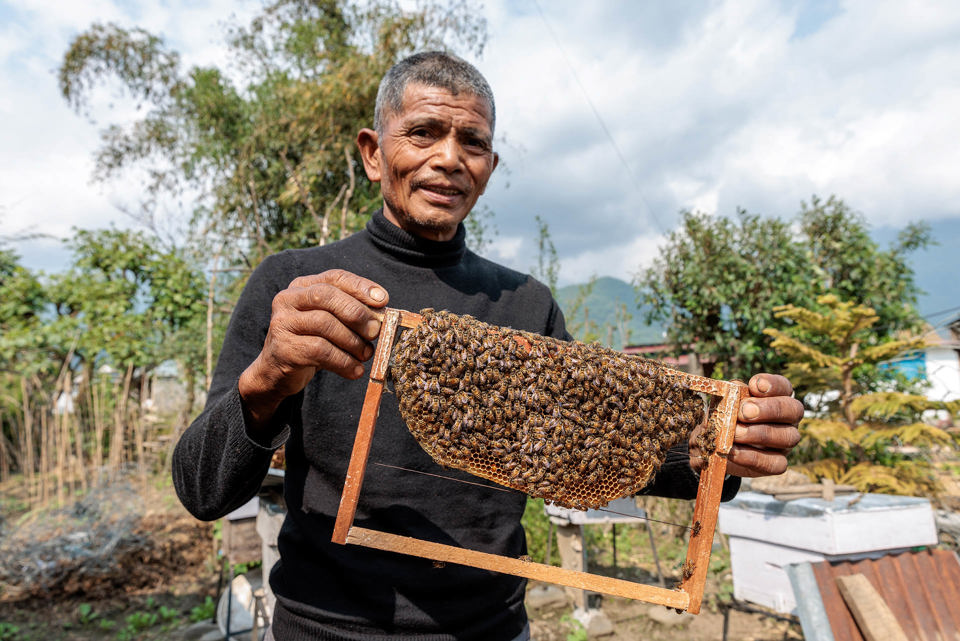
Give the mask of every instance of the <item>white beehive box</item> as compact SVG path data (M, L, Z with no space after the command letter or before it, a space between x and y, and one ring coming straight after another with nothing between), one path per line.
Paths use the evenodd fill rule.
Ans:
M796 603L785 567L794 563L854 559L880 556L920 546L936 545L938 541L932 508L928 500L922 498L872 494L857 494L840 496L831 501L815 498L780 501L767 494L744 492L720 507L719 528L729 538L735 597L788 613L796 612Z

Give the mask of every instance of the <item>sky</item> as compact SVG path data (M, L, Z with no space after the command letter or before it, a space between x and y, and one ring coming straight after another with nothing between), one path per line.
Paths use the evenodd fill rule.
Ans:
M923 219L933 224L941 245L914 258L919 280L929 294L920 301L922 312L960 306L960 280L942 277L960 268L960 116L960 3L868 0L764 0L647 1L487 0L481 8L489 26L483 57L471 58L491 83L497 102L497 145L502 161L482 201L493 211L497 234L489 256L526 272L536 263L537 215L547 222L560 259L560 285L609 274L627 280L650 263L684 208L731 216L740 207L761 215L792 217L810 197L836 194L865 216L878 238L888 241L906 223ZM14 244L29 267L56 271L67 259L61 241L74 227L135 226L124 210L134 204L139 186L135 177L106 184L91 183L93 156L104 123L137 115L136 107L107 91L94 106L91 120L70 110L58 92L56 70L72 38L97 21L140 27L164 36L188 66L226 63L222 24L231 18L245 24L261 8L260 2L239 0L92 0L70 3L47 0L0 0L0 238L35 233L43 237Z

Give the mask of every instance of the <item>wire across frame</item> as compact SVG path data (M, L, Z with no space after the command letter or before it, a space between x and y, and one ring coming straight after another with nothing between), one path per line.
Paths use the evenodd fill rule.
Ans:
M749 395L743 383L721 381L679 372L674 374L682 387L719 398L719 403L712 403L708 419L714 429L715 445L701 474L688 547L680 584L674 590L537 563L355 526L354 519L375 430L383 388L398 327L415 328L421 321L420 315L403 310L388 308L383 312L381 328L331 541L340 544L351 544L468 566L610 595L634 599L696 613L700 612L726 470L726 457L732 446L740 402Z

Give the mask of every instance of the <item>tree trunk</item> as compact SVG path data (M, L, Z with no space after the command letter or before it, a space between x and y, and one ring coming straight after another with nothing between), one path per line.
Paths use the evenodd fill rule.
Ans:
M854 360L858 351L859 343L854 343L850 348L849 357L842 370L842 383L841 406L842 413L846 422L851 430L856 427L856 417L852 408L852 403L854 399L854 383L853 378Z

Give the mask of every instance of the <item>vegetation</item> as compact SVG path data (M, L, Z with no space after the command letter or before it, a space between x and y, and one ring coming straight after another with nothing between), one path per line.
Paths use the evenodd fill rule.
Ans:
M68 104L81 113L90 113L104 86L119 86L140 106L138 120L107 124L96 159L95 179L105 181L132 177L144 182L143 199L130 210L146 231L77 230L69 245L74 255L67 271L49 276L24 269L15 253L0 242L0 480L22 472L34 486L30 500L64 499L72 489L84 489L90 474L151 458L151 466L162 465L168 452L161 447L149 457L150 446L172 440L194 410L195 394L208 384L225 323L245 275L267 255L284 248L324 244L358 230L376 201L376 188L363 178L353 139L360 127L370 125L378 82L385 70L403 55L424 48L483 50L486 24L462 1L425 0L408 11L392 0L356 3L345 0L276 0L245 26L234 26L226 33L231 67L182 67L180 56L159 37L141 29L96 23L72 41L59 70L60 88ZM179 377L187 394L181 415L148 425L150 386L163 366ZM193 202L187 233L167 234L166 206L186 196Z
M203 370L203 324L206 313L204 276L176 250L163 250L145 235L127 230L78 231L69 244L74 255L67 271L48 277L30 272L13 259L0 289L0 481L16 470L37 483L32 496L41 501L55 495L60 503L72 488L86 488L88 479L105 466L115 470L127 462L142 462L152 437L142 419L158 367L165 362L175 365L188 391L185 412L193 404L197 378Z
M653 265L635 278L642 304L650 305L645 318L667 326L667 339L677 353L695 350L702 359L716 361L715 377L744 379L760 371L780 371L785 363L784 356L769 349L770 339L762 330L775 325L774 309L781 305L813 306L818 296L829 294L873 308L877 313L876 330L885 335L901 330L917 330L921 319L915 309L918 291L906 256L932 242L925 224L909 224L900 234L898 242L884 251L870 238L865 220L836 197L823 201L814 197L792 221L763 217L740 210L734 218L684 211L679 229L670 234Z
M411 12L388 0L357 4L343 0L276 0L246 27L234 26L227 35L232 68L181 67L179 55L154 34L110 24L96 24L73 40L59 71L61 94L78 111L87 111L95 87L117 79L132 97L146 107L146 116L127 125L113 124L105 128L96 161L96 179L109 180L135 169L149 176L140 209L141 217L152 218L162 197L190 191L200 194L192 223L209 238L217 253L248 267L281 248L321 245L345 236L364 225L365 215L378 204L376 187L356 175L364 175L354 140L358 129L371 125L374 100L380 78L395 61L414 50L451 47L455 42L479 53L485 41L485 23L463 3L420 2Z
M946 403L897 390L889 377L883 377L879 365L902 353L924 347L924 338L917 336L893 336L878 327L880 316L869 306L841 300L833 294L819 297L815 310L786 304L775 309L776 317L789 322L785 330L767 329L764 333L773 338L772 347L787 359L786 375L803 387L810 395L820 399L814 412L801 423L803 441L792 453L800 468L815 478L828 478L838 483L856 486L859 490L885 493L931 495L937 491L937 482L929 458L931 447L954 449L954 441L948 433L923 421L923 414L932 410L960 412L960 402ZM913 446L919 449L914 455L896 446ZM886 382L887 389L874 392Z
M535 219L538 229L538 240L537 263L531 270L531 274L547 285L555 297L557 290L557 284L559 272L559 259L549 229L548 223L536 214Z

